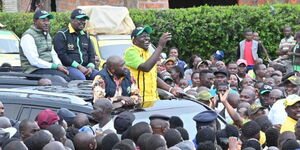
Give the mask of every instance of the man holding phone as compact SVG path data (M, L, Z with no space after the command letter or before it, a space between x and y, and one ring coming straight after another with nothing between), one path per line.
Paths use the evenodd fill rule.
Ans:
M148 107L152 106L157 99L158 99L157 88L158 87L170 92L175 95L179 94L179 89L171 87L158 77L157 79L157 74L156 63L159 58L162 51L166 44L172 37L171 33L165 33L161 36L157 48L152 55L148 49L148 48L151 43L150 40L150 35L152 32L152 28L148 26L143 27L138 27L134 29L131 35L131 38L134 45L126 50L124 58L126 65L136 80L138 88L140 89L140 93L142 97L142 107Z

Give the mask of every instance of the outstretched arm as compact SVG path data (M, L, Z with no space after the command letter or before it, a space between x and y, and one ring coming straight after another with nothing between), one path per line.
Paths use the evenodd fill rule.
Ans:
M243 125L243 121L239 114L237 113L229 103L227 100L228 94L229 94L229 90L228 89L224 95L220 95L220 97L221 101L228 112L230 116L234 122L238 127L241 127Z
M151 70L158 60L161 53L166 44L167 41L171 40L172 35L169 33L164 33L160 38L159 43L156 49L149 59L147 60L143 63L138 66L138 70L146 72L149 72Z

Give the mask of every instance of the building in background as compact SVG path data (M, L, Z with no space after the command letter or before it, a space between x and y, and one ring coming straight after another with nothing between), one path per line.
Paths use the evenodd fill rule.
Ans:
M45 9L49 11L56 11L61 12L66 11L70 11L74 9L78 6L89 5L102 5L123 6L128 8L143 9L141 10L148 9L158 9L181 8L185 8L198 6L205 5L215 6L222 5L220 6L233 5L253 5L253 6L265 4L281 3L300 4L300 0L41 0L44 4ZM32 2L39 1L37 0L0 0L2 4L2 10L8 12L30 12Z

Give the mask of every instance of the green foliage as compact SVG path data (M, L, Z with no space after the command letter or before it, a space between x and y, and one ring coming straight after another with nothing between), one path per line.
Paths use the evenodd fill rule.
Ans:
M269 5L253 7L254 6L231 6L227 7L223 6L214 7L206 6L184 9L156 10L130 10L130 15L137 26L142 26L149 25L154 29L154 33L151 36L153 43L157 44L162 33L167 32L172 33L172 40L167 45L168 48L173 47L178 47L180 50L180 57L187 60L194 54L199 55L207 60L211 54L219 49L225 50L225 56L226 60L235 60L237 44L243 39L243 31L248 28L249 28L259 33L262 41L272 58L276 57L275 51L277 50L280 41L283 37L282 32L282 28L287 25L292 26L294 31L300 30L300 20L299 16L300 12L300 5L286 5L280 4L278 5L274 5L275 11L273 12ZM7 25L7 29L14 31L19 37L33 22L33 14L23 13L18 14L1 12L0 17L1 23ZM64 12L60 13L53 13L56 18L51 21L52 25L51 31L51 35L53 35L61 28L65 27L70 20L70 12Z
M6 29L14 31L20 38L24 32L33 24L33 13L13 13L1 12L0 15L1 24L6 25ZM50 33L52 36L60 29L67 26L67 25L70 20L70 12L66 12L56 13L52 12L51 15L52 13L55 17L55 18L51 20L51 29Z
M275 51L278 49L279 43L283 37L282 32L282 28L287 25L293 26L294 31L300 30L300 19L298 14L300 13L300 5L279 5L274 5L275 13L273 16L272 10L268 5L255 7L251 6L235 6L223 7L225 6L213 7L206 6L184 9L174 9L161 11L155 10L139 11L141 10L130 10L131 16L137 26L141 26L148 25L154 28L154 32L151 37L157 45L160 35L165 32L172 32L172 41L167 44L168 48L173 47L178 47L182 58L188 60L194 53L208 60L209 56L217 50L221 49L225 51L225 57L227 61L236 59L236 48L238 44L243 38L243 31L248 28L249 28L259 33L262 41L272 58L276 57Z

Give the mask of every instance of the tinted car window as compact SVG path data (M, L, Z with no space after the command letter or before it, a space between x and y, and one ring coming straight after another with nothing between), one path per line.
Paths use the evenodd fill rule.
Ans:
M17 104L4 104L5 111L5 115L12 119L17 119L17 115L18 116L21 105Z
M20 112L20 117L16 119L20 120L29 119L33 119L28 117L30 117L31 109L31 107L22 107L21 111Z
M21 114L18 120L30 119L35 120L36 116L43 110L46 109L50 109L56 112L57 110L52 108L40 107L34 107L28 106L24 106L23 108L22 106Z

